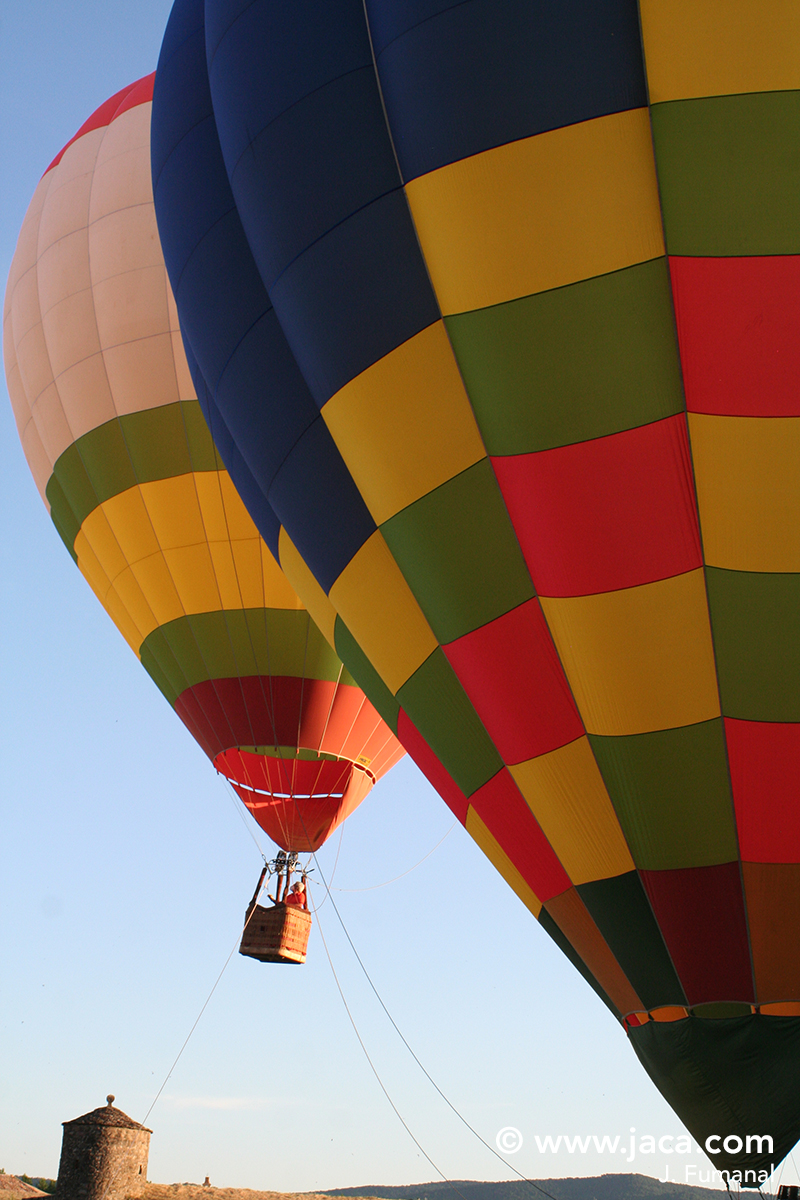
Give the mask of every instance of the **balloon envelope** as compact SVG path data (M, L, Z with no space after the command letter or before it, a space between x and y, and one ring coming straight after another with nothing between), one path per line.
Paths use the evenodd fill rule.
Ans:
M327 644L264 544L222 464L196 399L157 234L148 163L153 75L120 92L94 113L44 174L25 219L8 284L5 325L6 365L10 392L28 462L54 522L82 573L138 657L215 766L231 783L270 837L287 850L315 850L403 753L398 743Z
M644 1066L698 1139L728 1138L713 1162L763 1178L800 1135L795 1082L800 1061L800 813L796 782L800 756L800 424L800 270L795 157L800 138L800 32L793 6L738 0L731 11L694 0L574 0L558 6L526 0L311 0L289 4L177 0L158 67L153 164L160 229L182 319L235 446L265 448L249 465L268 508L259 522L289 576L387 722L513 888L622 1022ZM254 352L250 324L227 311L229 356L217 356L215 278L271 328ZM207 180L209 202L190 231L180 224L197 177Z

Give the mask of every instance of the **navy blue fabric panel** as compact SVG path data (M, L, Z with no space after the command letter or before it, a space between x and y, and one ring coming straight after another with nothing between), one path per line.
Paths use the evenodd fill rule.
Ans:
M438 0L366 0L384 100L404 181L479 152L538 133L647 104L636 0L452 0L446 7Z
M297 256L332 228L380 196L402 187L386 125L372 63L330 82L300 100L252 139L248 152L240 158L231 179L255 259L268 290Z
M266 495L278 470L296 442L317 417L318 411L310 395L278 322L275 312L270 308L245 334L231 356L215 390L215 399L245 459Z
M317 416L316 407L284 337L249 248L234 202L214 124L201 26L190 41L183 40L173 55L162 54L158 72L163 102L154 105L153 126L169 126L172 152L161 165L156 192L159 227L184 335L191 344L203 376L250 471L266 496L277 469L301 434ZM183 20L188 25L203 0L176 0L169 27ZM177 113L165 109L170 96L193 94L193 104L180 100ZM178 116L182 115L186 127L181 129ZM195 53L198 36L202 52Z
M319 406L359 373L441 317L420 252L404 193L394 192L384 196L331 231L290 266L270 292L276 312L300 368Z
M206 46L209 76L221 143L230 176L251 142L281 113L330 81L371 64L371 53L361 0L256 0L246 4L241 0L206 0Z
M240 497L264 540L277 560L280 528L280 522L271 508L264 493L241 454L226 424L219 411L188 343L184 337L184 348L198 399L216 447Z
M275 479L268 498L272 507L309 568L326 593L362 545L375 531L376 527L339 453L323 419L320 415L296 445Z

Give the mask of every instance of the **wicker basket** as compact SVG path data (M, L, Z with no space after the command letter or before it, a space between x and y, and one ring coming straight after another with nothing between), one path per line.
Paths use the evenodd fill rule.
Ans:
M270 907L256 905L254 910L248 909L246 923L239 949L240 954L251 957L263 962L282 963L305 963L307 947L312 920L311 915L301 908L281 903Z

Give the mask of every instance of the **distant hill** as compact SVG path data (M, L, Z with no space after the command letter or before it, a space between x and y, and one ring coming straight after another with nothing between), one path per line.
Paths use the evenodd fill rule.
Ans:
M522 1180L492 1182L470 1181L439 1181L421 1184L397 1186L368 1185L356 1188L327 1189L325 1194L335 1197L376 1197L382 1200L456 1200L456 1193L460 1193L466 1200L537 1200L546 1200L531 1184L536 1185L557 1200L720 1200L720 1191L702 1187L676 1183L663 1183L654 1178L638 1174L607 1174L597 1177L557 1178L533 1180L529 1183Z

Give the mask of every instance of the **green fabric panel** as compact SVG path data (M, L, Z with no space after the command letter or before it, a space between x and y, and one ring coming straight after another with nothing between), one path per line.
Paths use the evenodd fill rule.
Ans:
M60 483L55 475L51 475L46 488L47 499L50 504L50 516L58 533L76 564L78 560L73 546L81 525L76 521L73 511L64 494Z
M397 698L403 709L460 788L468 798L505 765L440 647L438 647L398 691Z
M534 595L534 589L489 460L484 458L389 519L380 530L440 643L446 644L520 605Z
M576 889L634 990L648 1009L668 1005L686 1005L686 1000L646 895L636 872L629 872L620 876L578 885Z
M176 685L175 681L180 677L180 671L164 638L159 638L157 629L141 647L141 661L143 666L170 705L174 708L178 697L183 688ZM172 669L168 671L164 669L165 663Z
M751 1005L740 1002L713 1002L693 1006L690 1010L693 1016L708 1019L719 1019L751 1015Z
M334 634L336 653L352 672L354 680L363 691L392 732L397 735L400 705L373 667L338 614L335 619Z
M650 1022L628 1031L631 1044L645 1069L666 1100L701 1146L712 1133L720 1136L720 1153L709 1156L718 1170L769 1170L787 1155L800 1135L800 1107L797 1102L797 1082L800 1077L800 1018L753 1014L725 1020L707 1020L695 1017L668 1023ZM726 1154L721 1142L728 1136L771 1135L774 1140L773 1152L759 1152L758 1143L751 1143L751 1153Z
M156 662L176 696L186 688L210 679L255 676L291 676L337 681L340 669L339 660L305 610L250 609L217 611L179 618L160 627L148 636L142 647L141 654ZM352 684L350 673L342 672L342 682Z
M800 718L800 573L758 573L706 568L706 574L723 714L728 717L767 722L797 722Z
M689 726L628 736L588 736L637 869L661 870L714 865L737 860L738 850L722 718Z
M68 530L76 526L76 534L86 517L100 504L137 484L173 477L193 471L206 471L224 469L215 449L198 401L191 400L155 408L113 419L86 434L65 450L56 463L46 491L57 524Z
M596 980L544 906L540 913L539 922L559 948L615 1016L620 1019L622 1015Z
M489 455L510 455L542 450L608 435L656 421L685 409L666 258L660 258L619 271L485 309L445 318L445 322Z
M650 110L668 254L674 255L721 256L796 254L800 251L800 222L797 218L797 199L800 194L800 91L780 91L699 98L655 104Z

